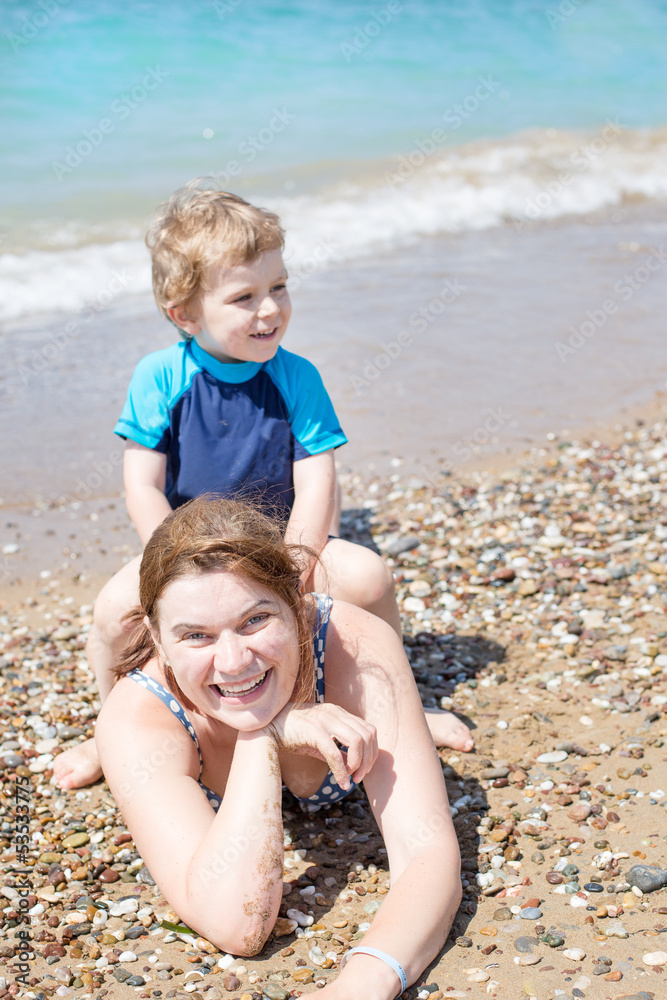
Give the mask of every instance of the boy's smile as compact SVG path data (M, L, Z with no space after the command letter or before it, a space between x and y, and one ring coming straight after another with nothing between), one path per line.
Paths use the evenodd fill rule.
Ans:
M170 317L205 351L223 363L236 363L248 361L264 363L274 356L288 325L291 314L291 304L286 286L287 276L279 249L262 253L251 263L234 266L217 265L208 275L208 290L201 293L195 301L186 306L173 307L169 311Z

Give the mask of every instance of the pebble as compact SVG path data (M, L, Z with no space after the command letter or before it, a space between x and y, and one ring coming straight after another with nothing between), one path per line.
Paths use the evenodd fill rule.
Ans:
M539 919L542 915L542 910L537 907L525 907L521 909L519 916L523 919L530 920L535 920Z
M548 764L561 762L567 759L568 755L566 751L562 750L556 750L549 752L540 754L536 759L538 763L544 763Z
M636 886L644 893L651 893L667 885L667 870L663 871L655 866L643 865L636 865L631 867L625 876L626 881L632 886Z
M661 951L649 953L642 956L642 961L646 964L652 966L663 966L667 964L667 952Z

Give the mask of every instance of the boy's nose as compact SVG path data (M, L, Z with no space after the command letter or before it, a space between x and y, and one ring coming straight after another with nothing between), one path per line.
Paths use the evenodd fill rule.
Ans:
M261 318L266 318L267 316L276 315L279 313L280 309L279 305L272 296L268 295L263 300L258 310L258 316Z

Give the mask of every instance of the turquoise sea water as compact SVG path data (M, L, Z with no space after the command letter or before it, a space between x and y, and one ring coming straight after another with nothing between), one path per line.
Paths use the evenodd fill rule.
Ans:
M93 0L0 1L5 146L0 161L2 188L0 282L3 317L12 318L43 307L73 309L123 261L136 270L132 291L148 287L141 236L154 205L193 176L214 173L225 186L281 210L292 236L294 254L305 258L323 240L337 257L359 255L422 235L484 227L530 216L532 205L566 169L570 179L539 209L544 219L591 210L625 200L667 198L664 158L667 141L667 1L657 0L420 0L380 3L250 0L144 0L136 3Z

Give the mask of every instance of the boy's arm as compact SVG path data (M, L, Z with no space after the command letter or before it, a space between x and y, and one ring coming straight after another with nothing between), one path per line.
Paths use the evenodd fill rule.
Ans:
M334 509L336 478L333 449L293 462L293 476L295 500L285 533L285 541L289 544L301 544L313 549L318 556L326 545ZM300 560L304 570L300 576L306 584L314 568L314 558Z
M140 537L142 544L146 544L155 529L172 510L165 494L167 460L166 455L143 446L131 440L127 440L124 456L124 483L126 494L126 505L131 519Z

